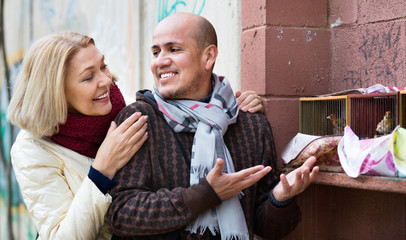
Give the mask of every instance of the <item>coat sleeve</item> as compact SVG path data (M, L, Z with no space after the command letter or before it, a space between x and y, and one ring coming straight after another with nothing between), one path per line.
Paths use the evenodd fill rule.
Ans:
M110 190L113 201L108 213L110 225L116 235L129 237L135 236L165 234L184 227L196 218L200 213L220 204L221 202L205 179L198 184L191 186L187 186L182 183L175 187L169 187L168 178L186 178L183 170L175 169L175 161L181 162L183 158L182 154L177 154L173 141L161 137L170 135L173 131L168 127L166 132L158 132L163 129L152 107L148 105L144 106L140 100L129 106L119 114L116 120L119 124L134 112L138 111L148 115L148 140L125 166L116 173L117 185ZM165 174L172 171L170 175Z
M29 212L39 232L40 239L96 239L99 231L104 222L105 215L111 203L111 196L102 194L95 184L86 176L81 183L79 188L76 194L73 193L64 172L64 163L62 159L52 154L41 145L37 143L31 138L28 138L21 132L17 138L11 150L11 157L14 171L21 190L24 201ZM29 134L25 131L25 135Z

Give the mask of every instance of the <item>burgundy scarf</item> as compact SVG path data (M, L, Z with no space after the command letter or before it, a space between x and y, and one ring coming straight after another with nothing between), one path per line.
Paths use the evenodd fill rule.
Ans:
M97 152L107 133L111 123L117 115L126 105L122 95L116 84L113 84L110 89L110 99L112 106L112 111L108 114L104 116L88 116L80 114L75 114L69 113L66 122L60 125L58 133L49 138L55 142L61 145L88 157L95 158Z

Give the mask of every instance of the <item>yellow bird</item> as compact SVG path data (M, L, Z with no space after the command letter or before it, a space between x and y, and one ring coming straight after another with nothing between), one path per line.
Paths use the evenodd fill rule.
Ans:
M378 134L385 135L389 133L393 130L393 126L392 121L391 111L386 111L384 116L383 118L377 125L376 132L377 130Z
M327 116L327 119L331 119L330 120L334 128L333 131L334 135L343 135L345 126L346 126L345 121L336 117L334 114L329 114L331 115Z

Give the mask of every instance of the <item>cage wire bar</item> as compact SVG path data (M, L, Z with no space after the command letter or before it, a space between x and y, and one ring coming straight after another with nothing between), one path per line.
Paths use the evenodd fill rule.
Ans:
M362 139L371 138L389 133L387 131L384 133L377 131L378 124L384 119L385 114L389 115L389 121L384 124L391 132L398 124L398 93L379 93L375 94L352 94L348 95L349 107L348 125L349 125L356 135Z
M348 116L347 105L347 96L331 96L327 97L307 97L299 98L299 131L304 134L315 135L319 136L328 135L343 135L344 128L347 123Z

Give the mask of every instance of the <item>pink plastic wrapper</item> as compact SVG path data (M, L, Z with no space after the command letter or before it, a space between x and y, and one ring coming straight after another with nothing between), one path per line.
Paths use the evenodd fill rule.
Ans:
M396 168L393 161L393 155L390 149L393 144L393 132L397 131L395 129L391 134L371 139L360 140L358 136L354 133L350 127L346 126L344 130L344 135L338 145L337 149L341 165L347 175L354 178L358 177L360 174L364 174L380 176L396 176Z

